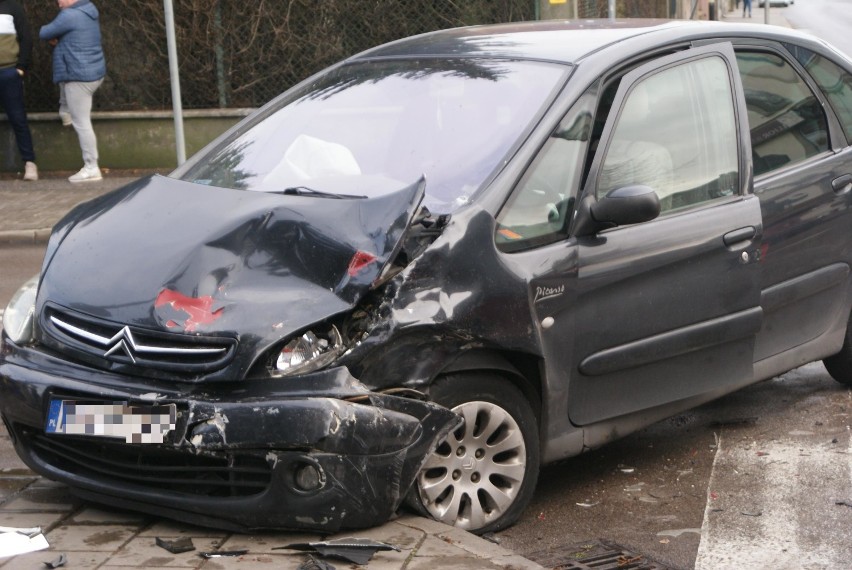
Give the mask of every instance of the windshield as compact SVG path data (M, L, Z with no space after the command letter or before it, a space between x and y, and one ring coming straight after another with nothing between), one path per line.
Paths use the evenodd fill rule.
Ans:
M228 188L315 196L372 197L407 187L425 174L427 183L424 203L431 211L448 212L465 203L499 165L545 103L549 101L567 71L565 66L534 62L451 59L428 59L363 62L341 66L274 103L173 175L185 181Z

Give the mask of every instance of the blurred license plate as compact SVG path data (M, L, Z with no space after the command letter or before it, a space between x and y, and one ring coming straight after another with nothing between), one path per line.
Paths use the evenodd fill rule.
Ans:
M123 439L127 443L163 443L166 435L175 428L176 416L176 404L130 405L126 402L84 402L71 400L51 399L45 429L46 433Z

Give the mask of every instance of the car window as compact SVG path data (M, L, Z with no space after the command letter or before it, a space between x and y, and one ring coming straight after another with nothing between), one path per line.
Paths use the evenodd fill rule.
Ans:
M799 162L828 150L829 142L826 118L819 101L802 78L790 64L777 54L752 51L738 51L736 55L742 81L748 113L755 176Z
M731 82L727 65L722 58L713 56L687 62L661 70L641 80L632 86L619 112L597 181L596 194L598 200L613 190L627 186L640 185L651 187L659 195L662 213L696 205L715 199L736 194L738 178L738 142Z
M787 47L796 58L810 74L828 99L831 106L841 123L847 142L852 142L852 74L830 60L805 48L788 44Z
M192 164L172 174L185 181L227 188L271 192L301 187L326 194L378 196L403 188L425 176L427 182L424 203L432 212L450 212L465 204L496 169L556 92L569 70L566 66L539 62L449 58L445 59L370 61L351 63L329 71L284 96L212 146Z
M572 108L549 138L525 175L497 217L498 225L496 240L498 247L504 251L516 251L555 242L567 236L568 222L580 184L586 150L592 129L595 98L593 94L585 94Z

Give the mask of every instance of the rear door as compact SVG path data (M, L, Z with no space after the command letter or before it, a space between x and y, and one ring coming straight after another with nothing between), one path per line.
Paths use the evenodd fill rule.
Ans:
M764 325L757 338L755 361L775 362L766 367L770 373L822 356L839 342L848 317L850 260L849 236L852 223L852 156L845 137L852 132L852 123L848 110L852 102L852 75L826 58L804 48L766 42L738 45L735 50L748 113L755 178L754 192L761 202L764 227L761 285ZM835 123L831 114L833 108L846 123Z
M616 92L609 113L599 108L596 119L606 121L583 191L601 200L609 191L629 185L649 185L659 194L662 215L650 222L613 228L596 234L576 236L577 266L573 346L565 347L563 337L543 335L547 352L569 358L568 413L573 424L586 425L707 393L723 393L752 380L755 336L761 325L759 266L762 227L759 201L748 192L751 175L742 90L731 44L713 44L666 56L632 70L610 89Z

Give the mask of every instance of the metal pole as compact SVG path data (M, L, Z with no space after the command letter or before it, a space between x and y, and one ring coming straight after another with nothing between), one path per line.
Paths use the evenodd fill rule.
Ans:
M225 82L224 55L223 41L224 31L222 23L222 0L217 0L214 13L215 45L214 49L216 62L216 70L219 99L219 108L227 108L227 92Z
M164 9L170 74L175 130L175 139L178 167L186 161L186 156L181 98L175 32L173 0L164 0Z
M765 24L769 24L770 20L770 0L765 0L764 3L764 22Z
M616 4L615 0L608 0L608 15L610 20L614 20L616 16Z

